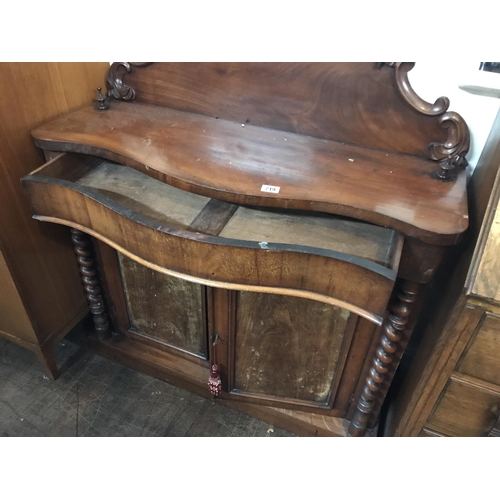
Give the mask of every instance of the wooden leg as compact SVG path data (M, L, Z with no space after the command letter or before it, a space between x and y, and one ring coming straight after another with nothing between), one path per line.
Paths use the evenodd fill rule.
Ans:
M39 361L42 365L46 374L51 380L55 380L59 377L59 373L55 359L54 353L52 347L45 347L34 350Z
M396 356L401 356L398 346L402 339L405 328L413 311L413 305L416 300L420 285L414 282L402 281L399 286L395 299L382 326L382 337L374 355L372 364L348 430L349 435L357 437L364 435L380 389L386 380L387 374L392 364L396 361Z
M101 290L93 256L91 239L83 232L75 229L71 229L73 243L74 243L83 283L92 314L96 332L99 340L108 340L112 337L109 323L105 310L104 300L101 294Z

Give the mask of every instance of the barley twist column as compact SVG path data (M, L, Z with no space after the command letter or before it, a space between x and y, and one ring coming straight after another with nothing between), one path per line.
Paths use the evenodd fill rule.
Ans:
M402 281L399 285L396 296L382 327L382 337L374 355L371 367L361 394L358 400L357 406L348 431L351 436L360 436L364 435L380 389L386 377L391 365L401 353L397 354L398 346L402 339L406 325L413 310L413 305L416 300L419 288L418 282Z
M105 310L104 300L102 296L92 251L92 243L90 237L81 231L75 229L71 229L72 239L80 268L82 279L92 315L98 340L109 340L111 337L111 330Z

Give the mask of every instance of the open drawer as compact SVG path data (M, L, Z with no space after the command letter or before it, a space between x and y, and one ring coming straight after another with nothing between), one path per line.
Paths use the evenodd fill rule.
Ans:
M366 375L368 357L394 288L404 239L393 230L326 214L238 205L184 191L155 179L132 168L91 156L62 153L22 180L36 219L66 225L87 233L103 243L98 244L103 274L108 286L114 327L124 340L105 347L115 359L140 359L141 367L152 366L156 375L159 366L166 380L184 380L205 391L211 364L216 358L222 377L222 398L245 403L324 413L331 418L346 417L352 409L354 391ZM209 346L217 333L218 339L217 355Z
M157 271L215 287L303 297L339 306L380 325L396 278L402 246L402 238L392 230L329 215L240 206L183 191L154 179L131 168L86 155L62 154L22 179L36 219L62 224L79 229L103 241L127 256Z

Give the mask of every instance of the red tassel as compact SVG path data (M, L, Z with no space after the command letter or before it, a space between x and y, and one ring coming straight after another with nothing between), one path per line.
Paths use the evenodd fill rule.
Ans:
M208 385L210 392L214 397L219 395L221 393L222 385L221 379L218 368L219 365L213 364L211 368L211 373L208 381Z
M217 345L219 338L218 334L216 334L213 341L212 346L212 359L211 372L208 381L208 385L210 393L214 397L218 396L221 392L222 388L222 383L221 378L219 372L219 368L217 364Z

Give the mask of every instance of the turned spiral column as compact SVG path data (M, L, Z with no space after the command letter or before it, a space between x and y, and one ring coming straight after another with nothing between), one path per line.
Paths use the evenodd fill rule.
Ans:
M105 308L104 301L102 296L92 251L92 243L88 235L76 229L71 229L72 237L72 241L74 244L81 275L90 308L92 314L96 332L99 340L108 340L112 337L108 318L105 312Z
M356 437L364 435L379 392L386 378L391 365L400 354L397 354L399 344L403 338L404 332L410 316L413 311L413 305L417 298L419 287L418 283L403 280L400 285L394 301L382 326L382 336L373 358L373 362L358 401L356 409L348 430L349 434Z

